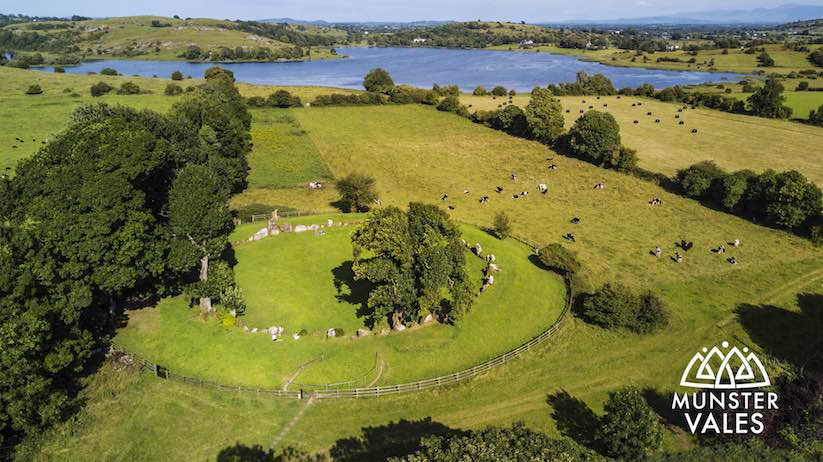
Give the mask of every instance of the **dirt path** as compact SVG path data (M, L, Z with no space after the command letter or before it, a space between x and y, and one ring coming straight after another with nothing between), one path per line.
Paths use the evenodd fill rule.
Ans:
M273 449L277 447L291 430L299 421L304 415L314 402L314 398L312 397L307 400L305 404L291 420L287 423L285 427L280 431L272 442L271 447Z
M385 366L383 355L380 353L378 353L377 373L375 378L369 383L365 387L367 388L372 387L381 379L384 372Z

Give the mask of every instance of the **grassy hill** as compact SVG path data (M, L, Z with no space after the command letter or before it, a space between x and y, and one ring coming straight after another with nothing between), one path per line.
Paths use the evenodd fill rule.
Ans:
M558 155L541 144L515 138L425 106L269 109L253 110L256 129L252 168L255 187L233 199L235 206L254 204L324 209L337 197L331 188L315 191L299 186L323 171L336 178L356 170L374 175L383 204L403 206L412 200L443 204L439 197L448 192L454 218L479 227L489 226L496 211L508 212L516 234L539 243L564 242L560 236L573 230L578 242L570 245L586 268L585 279L590 288L616 280L637 290L652 289L664 299L673 315L670 326L659 333L642 336L622 331L607 331L573 318L546 344L515 361L467 383L412 395L378 399L302 402L278 401L267 396L241 395L165 381L109 364L90 379L83 395L88 405L74 418L24 447L23 460L211 460L235 444L271 446L277 442L325 452L330 447L351 448L363 427L372 427L364 447L378 448L395 434L415 435L443 428L476 428L520 420L552 435L571 435L600 413L609 391L631 384L641 388L666 422L665 447L674 451L696 444L679 422L666 420L670 397L688 360L699 348L726 340L752 348L763 359L770 374L777 377L791 365L820 364L815 355L823 350L818 328L823 290L823 250L796 236L763 227L711 209L636 178ZM697 138L679 137L677 125L656 127L649 117L677 114L675 106L622 98L607 104L619 116L626 144L638 148L640 159L659 157L659 165L691 162L678 157L716 158L721 165L750 167L768 153L783 155L773 167L810 166L814 147L806 147L803 133L784 133L795 124L776 122L744 130L754 119L712 111L686 111L682 118L701 127ZM234 372L238 378L255 376L261 381L281 376L281 366L264 357L270 344L255 346L216 325L196 321L182 306L166 304L157 309L136 311L123 334L169 362L213 375ZM44 107L28 107L11 113L20 120L15 134L28 139L26 130L36 128L41 114L47 114L57 130L59 114L68 115L71 100L57 93L69 76L48 75ZM389 373L407 374L418 366L429 368L457 359L435 350L416 360L413 344L386 346L386 355L411 354L408 364L389 359ZM740 263L731 265L708 249L737 238L744 244L732 253ZM682 238L696 243L680 265L667 258ZM157 94L128 97L125 103L164 106L166 97ZM6 88L21 92L32 71L4 71L20 80ZM497 328L528 327L531 317L513 316ZM300 146L300 160L292 170L272 166L289 164L293 146ZM326 374L346 363L326 365L307 374ZM764 146L764 130L785 143ZM536 195L536 183L549 183L548 195ZM665 250L663 259L648 253L658 244ZM662 198L663 206L653 208L646 203L653 197ZM86 87L97 77L73 76ZM643 102L642 115L631 111L634 101ZM531 195L513 200L511 193L531 190ZM257 143L266 132L279 142ZM569 110L585 103L579 102L563 100ZM480 195L492 196L488 205L477 202ZM277 261L262 257L258 269ZM282 138L281 129L301 134ZM631 117L644 122L634 131ZM602 191L592 188L599 181L607 186Z
M286 35L276 38L260 35L242 30L238 23L226 20L195 18L182 19L154 16L135 16L77 21L50 21L9 25L2 29L12 31L17 34L42 34L54 41L24 51L45 51L53 54L68 53L81 56L86 59L102 58L169 60L179 60L182 53L193 45L207 52L224 48L235 49L239 47L244 49L265 48L275 51L306 45L302 43L292 43L293 38ZM333 41L346 39L345 32L325 27L288 25L282 27L293 34L307 38L322 37ZM311 59L326 59L335 57L329 50L329 46L317 46L312 48Z

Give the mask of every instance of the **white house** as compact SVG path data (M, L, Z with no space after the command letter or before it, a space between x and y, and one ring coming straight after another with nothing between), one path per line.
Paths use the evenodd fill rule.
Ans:
M426 38L418 37L417 37L413 39L413 43L415 44L419 44L424 43L428 40Z
M521 40L519 43L520 46L529 46L534 44L534 41L532 40L523 39L525 40Z

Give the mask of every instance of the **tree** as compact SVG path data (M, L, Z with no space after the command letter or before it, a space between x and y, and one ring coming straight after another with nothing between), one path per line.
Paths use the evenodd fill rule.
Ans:
M511 225L510 220L508 216L504 211L500 211L495 215L492 229L495 235L500 239L504 239L510 235L511 231Z
M586 157L602 164L610 164L614 156L619 150L621 143L618 124L614 117L609 113L590 110L577 120L570 131L570 147L577 155Z
M295 107L301 107L302 103L299 97L293 95L289 92L285 90L278 90L270 95L267 99L267 104L270 106L282 108Z
M821 105L816 111L814 110L811 111L809 117L809 123L820 126L823 126L823 105Z
M712 161L704 161L693 165L685 169L678 170L675 177L675 180L685 194L690 197L697 199L705 198L711 193L715 183L723 178L727 174Z
M723 176L715 182L714 192L715 200L727 210L732 211L738 210L740 205L751 182L756 178L756 174L750 170L743 170L727 175Z
M796 171L779 172L764 189L765 214L766 218L775 225L791 229L797 228L804 224L808 218L817 214L823 209L822 193L819 187L805 178L802 174Z
M529 130L532 137L544 144L550 145L559 137L563 130L564 124L564 118L562 112L562 106L559 100L555 98L549 90L537 87L532 91L530 101L527 106L525 112Z
M232 224L231 216L227 206L229 191L223 180L210 167L203 165L187 165L179 171L172 184L169 199L169 221L175 240L172 249L173 260L180 270L192 269L199 260L199 283L207 283L209 275L209 260L220 256L228 243L228 237ZM205 315L213 311L211 297L200 296L200 307Z
M771 67L775 66L775 62L773 58L764 50L757 58L758 62L758 66L763 67Z
M136 95L141 93L140 87L136 84L132 82L123 82L117 92L118 95Z
M480 461L486 462L497 461L572 461L579 462L600 461L604 459L594 452L568 439L553 439L542 432L531 430L521 423L517 422L510 428L489 427L483 430L464 433L457 433L424 438L416 452L402 457L388 459L392 462L447 462Z
M623 146L621 146L618 152L617 157L613 162L613 167L617 169L623 171L629 171L633 170L636 166L638 161L636 150Z
M481 85L478 85L473 91L473 95L478 96L485 96L489 94L489 93L486 89L486 88Z
M640 460L658 450L662 443L662 429L658 417L646 402L639 389L630 387L610 393L607 401L604 406L605 414L601 419L597 437L608 456L620 459L633 460Z
M370 207L378 197L375 186L376 181L373 177L360 173L351 173L338 181L336 187L341 196L340 201L345 211L350 212L355 211L359 212L368 211Z
M42 89L39 85L35 84L34 85L30 85L26 92L24 93L27 95L38 95L43 93Z
M496 112L495 116L490 121L491 126L496 129L503 131L513 136L524 137L528 135L529 130L529 126L526 115L520 107L513 105L508 105L503 109Z
M446 212L433 205L410 203L408 212L404 212L394 206L375 210L364 225L357 229L351 238L354 248L354 270L357 280L367 280L372 286L367 302L368 311L367 320L371 325L384 318L392 325L417 320L426 313L434 314L441 322L452 322L470 307L472 300L470 284L465 268L464 246L460 241L460 230L449 218Z
M101 75L116 76L120 74L115 70L116 69L106 67L108 68L103 68L100 72Z
M447 96L437 104L436 108L440 111L447 112L455 113L460 115L464 114L466 110L460 103L458 97L454 96Z
M364 79L363 85L366 91L387 94L394 88L395 84L390 75L385 69L379 68L375 68L368 72Z
M507 91L505 87L498 85L493 88L491 92L492 95L501 97L507 95Z
M761 88L748 98L748 102L752 113L757 116L771 118L786 118L790 117L792 113L792 109L784 105L785 98L783 95L784 87L776 78L768 78L762 88Z
M583 304L583 312L586 319L590 322L608 329L612 329L631 325L637 310L638 300L625 286L605 284L601 289L586 297Z
M179 70L175 70L171 75L171 80L178 81L184 80L183 79L183 74Z
M181 86L173 83L168 83L165 88L164 93L167 96L176 96L182 94L184 90Z
M814 64L819 67L823 67L823 48L819 48L813 52L809 54L809 60Z

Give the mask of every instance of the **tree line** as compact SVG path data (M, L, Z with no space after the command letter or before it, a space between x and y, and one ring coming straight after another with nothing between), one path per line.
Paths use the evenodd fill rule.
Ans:
M181 98L167 114L102 104L79 107L72 115L68 128L17 167L14 176L0 178L0 351L0 438L34 433L65 417L73 405L82 375L88 370L93 351L110 338L122 305L144 303L153 295L188 294L208 316L215 312L213 302L221 302L226 309L242 310L242 300L237 299L227 253L232 220L227 204L229 194L246 186L251 119L228 71L213 67L206 72L204 83Z

